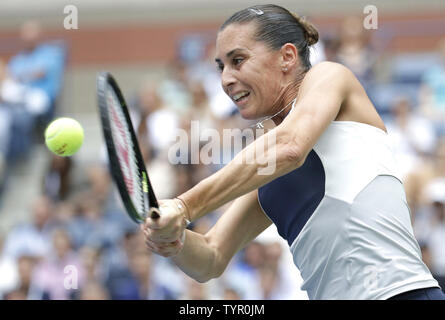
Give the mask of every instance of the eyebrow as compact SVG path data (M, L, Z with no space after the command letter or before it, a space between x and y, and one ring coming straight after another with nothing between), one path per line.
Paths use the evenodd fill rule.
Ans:
M240 48L236 48L230 51L226 54L226 57L229 58L238 51L245 51L245 50ZM219 63L223 63L222 62L219 58L215 58L215 62Z

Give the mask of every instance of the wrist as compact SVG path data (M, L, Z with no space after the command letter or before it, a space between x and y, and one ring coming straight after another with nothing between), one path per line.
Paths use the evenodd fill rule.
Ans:
M174 198L179 201L177 201L177 206L183 216L185 223L186 221L186 226L187 226L191 223L190 212L186 203L185 202L185 201L178 197Z

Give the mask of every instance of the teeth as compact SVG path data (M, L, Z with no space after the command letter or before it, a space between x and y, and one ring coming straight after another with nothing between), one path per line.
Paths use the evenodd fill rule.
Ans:
M233 96L233 98L236 102L237 101L248 94L250 92L246 91L243 91L245 92L241 92Z

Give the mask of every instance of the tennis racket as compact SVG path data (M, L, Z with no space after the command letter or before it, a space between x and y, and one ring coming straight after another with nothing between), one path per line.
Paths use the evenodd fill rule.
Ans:
M159 218L159 205L150 182L140 150L137 138L134 131L125 100L119 88L117 83L110 73L106 72L102 72L97 75L97 91L98 103L104 138L106 143L108 154L110 171L114 181L119 191L122 201L127 212L131 219L137 223L144 223L148 213L153 220Z

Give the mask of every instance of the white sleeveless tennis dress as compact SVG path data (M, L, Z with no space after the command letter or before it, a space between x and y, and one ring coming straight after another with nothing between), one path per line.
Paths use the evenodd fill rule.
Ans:
M380 129L369 125L350 121L334 121L322 135L301 167L273 181L259 189L259 202L265 213L276 225L281 236L288 241L296 265L299 269L303 280L302 289L306 290L310 299L385 299L410 290L439 286L421 259L420 248L414 236L404 189L397 172L397 165L394 159L387 134Z

